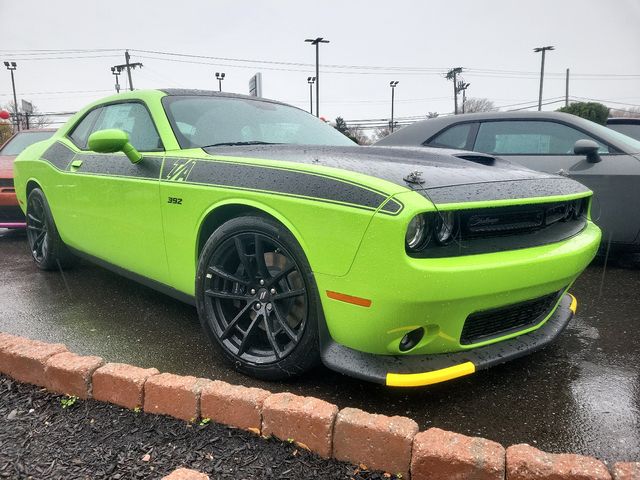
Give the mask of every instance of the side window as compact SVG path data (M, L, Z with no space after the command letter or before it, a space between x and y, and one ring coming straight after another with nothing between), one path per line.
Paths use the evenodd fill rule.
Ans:
M599 153L609 153L608 147L585 133L563 124L547 121L495 121L481 123L476 139L474 150L479 152L502 155L514 154L541 155L567 155L573 154L573 148L576 141L580 139L588 139L596 141L600 146Z
M84 149L86 148L88 138L96 119L99 115L101 111L101 108L97 108L88 113L75 127L69 136L77 147Z
M156 151L162 149L162 144L149 113L143 105L139 103L123 103L104 106L91 132L107 129L121 129L129 134L130 143L139 151Z
M468 138L474 124L470 123L463 124L459 124L442 131L430 140L427 145L432 146L458 149L462 149L466 148Z

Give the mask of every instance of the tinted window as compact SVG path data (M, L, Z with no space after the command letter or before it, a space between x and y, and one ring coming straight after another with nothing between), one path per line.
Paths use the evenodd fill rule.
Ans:
M76 125L70 136L73 141L78 147L83 149L86 148L88 138L92 127L101 110L100 108L93 110L88 114L84 118L80 123Z
M167 116L182 148L189 148L248 142L289 144L330 145L355 145L352 141L329 125L315 117L299 109L285 105L265 101L242 98L206 96L168 96L163 98L163 102Z
M640 124L610 124L606 125L611 129L628 136L636 140L640 140Z
M21 132L14 136L0 151L0 155L18 155L27 147L37 142L50 138L55 132L51 131L33 131L31 132Z
M428 145L433 146L460 149L464 149L467 145L468 136L473 124L468 123L456 125L445 130L437 135L429 141Z
M583 132L562 124L548 121L501 121L497 122L485 122L481 123L476 140L474 150L485 153L498 154L562 155L573 154L574 143L580 139L588 139L596 141L600 146L599 153L608 153L608 147Z
M138 151L155 151L162 148L161 142L152 120L146 108L141 103L123 103L104 106L91 132L107 129L117 129L122 130L128 133L130 142Z

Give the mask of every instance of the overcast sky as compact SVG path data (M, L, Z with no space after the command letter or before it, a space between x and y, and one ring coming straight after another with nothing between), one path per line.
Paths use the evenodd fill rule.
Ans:
M557 50L547 53L544 99L555 100L565 95L565 68L571 69L570 95L610 101L609 106L640 105L640 0L541 0L373 1L326 0L310 2L300 0L120 1L58 0L54 1L0 0L1 39L0 60L17 61L16 82L18 97L33 101L43 112L74 110L115 90L110 66L124 62L123 49L131 49L132 61L144 63L143 69L134 71L133 82L136 88L182 87L216 89L215 71L225 71L224 90L248 94L248 79L256 72L263 72L263 95L309 109L308 75L313 75L314 49L303 39L322 35L331 42L321 46L321 115L332 119L339 115L347 119L385 118L390 115L390 80L400 81L396 91L396 117L417 116L432 111L443 113L453 111L452 84L442 77L449 67L464 67L469 97L488 97L498 106L537 103L540 56L532 48L552 44ZM0 73L0 105L11 100L10 73L3 69ZM113 52L39 53L43 50L119 49ZM186 54L217 58L174 57L140 50ZM544 107L554 110L560 103Z

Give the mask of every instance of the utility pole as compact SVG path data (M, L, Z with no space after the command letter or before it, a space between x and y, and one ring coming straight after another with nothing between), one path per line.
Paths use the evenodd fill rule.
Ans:
M565 95L565 107L568 107L569 103L569 80L570 70L568 67L566 70L566 76Z
M120 93L120 89L119 78L120 72L115 66L110 68L112 73L115 77L115 89L117 93Z
M395 88L399 82L400 81L392 81L390 82L391 92L391 114L390 129L390 133L393 133L394 129L394 96Z
M314 39L305 39L305 43L306 42L310 43L316 47L316 76L315 74L316 82L316 117L319 117L319 91L320 87L319 76L319 47L320 43L329 43L329 40L326 40L321 37L318 37Z
M12 84L14 104L14 118L17 130L20 131L20 120L19 116L15 84L14 75L14 71L16 70L17 66L16 62L9 62L5 61L4 64L6 68L10 71Z
M466 90L470 85L470 83L465 83L463 79L458 82L458 92L462 91L463 98L462 101L462 111L463 115L465 113L466 95Z
M457 75L461 74L464 68L461 67L457 67L450 69L447 73L445 77L448 80L453 80L454 98L454 113L458 115L458 107L457 98L458 92Z
M129 86L129 90L134 91L132 80L131 70L136 68L143 67L143 64L138 62L132 63L130 61L130 55L127 49L125 52L125 64L117 65L112 68L112 72L117 71L117 76L118 75L125 70L127 71ZM116 88L119 94L119 84Z
M539 90L539 94L538 111L541 111L543 91L544 66L545 64L545 53L548 49L549 51L554 50L554 46L546 46L542 47L538 47L533 50L537 53L542 51L541 64L540 85Z
M313 85L316 81L316 77L311 77L310 75L307 80L309 85L310 99L310 113L313 114Z
M222 92L222 87L221 89L222 81L223 81L225 77L225 73L223 72L216 72L215 74L217 81L218 79L219 87L219 91Z

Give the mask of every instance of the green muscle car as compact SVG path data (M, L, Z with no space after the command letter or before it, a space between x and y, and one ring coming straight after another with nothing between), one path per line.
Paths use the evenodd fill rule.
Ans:
M577 303L567 290L596 254L601 232L589 219L591 191L569 178L532 171L488 155L461 151L357 146L329 125L296 108L261 98L194 90L153 90L124 93L93 103L76 114L52 138L29 147L15 160L15 187L19 203L27 215L28 241L35 262L41 269L59 269L81 256L196 306L204 331L238 370L265 379L280 379L300 374L320 362L347 375L392 386L420 386L456 378L539 349L555 338L572 318Z

